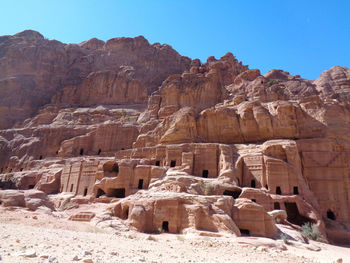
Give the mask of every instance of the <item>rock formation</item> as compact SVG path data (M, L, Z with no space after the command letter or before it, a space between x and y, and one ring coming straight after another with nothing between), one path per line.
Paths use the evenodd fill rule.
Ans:
M350 69L336 66L322 73L319 79L310 81L281 70L273 70L262 76L258 69L249 69L229 53L219 59L211 57L204 63L181 56L169 46L157 44L150 45L144 37L112 39L106 42L94 39L75 45L46 39L35 31L26 31L12 36L0 37L1 76L0 85L0 188L21 190L0 193L0 201L5 205L20 205L33 209L41 205L51 207L45 196L25 191L41 191L47 194L69 193L89 202L115 202L113 213L141 232L198 233L202 235L250 235L274 238L279 236L276 224L286 224L298 229L306 222L316 223L323 236L331 242L350 243L350 168L350 114L349 107ZM78 214L71 219L89 221L94 215Z

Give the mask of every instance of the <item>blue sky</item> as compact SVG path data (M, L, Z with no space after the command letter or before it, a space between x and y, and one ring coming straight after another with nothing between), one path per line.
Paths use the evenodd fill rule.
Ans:
M181 54L206 61L207 57L213 55L218 58L230 50L239 60L253 68L259 68L264 74L271 69L284 69L294 75L299 73L303 78L314 79L318 78L321 72L335 65L350 67L350 1L346 0L302 0L252 0L248 1L224 0L220 1L206 0L133 0L56 0L1 0L0 35L13 34L28 29L38 30L46 37L68 43L77 43L95 37L105 40L115 37L144 35L151 43L157 42L169 44Z

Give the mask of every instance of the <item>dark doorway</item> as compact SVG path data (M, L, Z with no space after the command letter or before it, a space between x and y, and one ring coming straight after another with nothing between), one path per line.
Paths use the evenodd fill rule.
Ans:
M99 197L106 194L105 193L102 189L99 188L97 192L96 198L100 198Z
M287 219L290 223L295 224L300 226L308 222L314 223L314 221L310 219L299 214L299 212L296 203L285 202L284 204L285 204L287 215Z
M256 203L256 199L251 199L251 201Z
M39 160L42 160L43 156L41 154L39 157Z
M237 199L240 195L242 191L240 190L230 191L232 190L226 190L222 193L224 194L222 195L231 196L235 199Z
M156 166L160 166L160 161L156 161L155 164Z
M138 185L138 189L142 189L143 187L143 179L139 179Z
M84 149L82 147L80 150L80 155L83 155L84 153Z
M268 185L266 183L265 187L268 191Z
M208 174L209 174L208 170L203 170L202 175L203 178L208 178Z
M70 192L73 192L73 186L75 185L71 184Z
M282 194L281 189L278 185L276 188L276 193L277 195L281 195Z
M28 189L34 189L35 185L28 185Z
M56 155L58 155L59 151L56 151Z
M255 180L251 180L251 187L254 188L256 187L256 183Z
M280 210L280 203L278 202L274 202L274 210Z
M3 173L3 168L1 168L1 173Z
M23 168L20 168L20 171L23 171Z
M298 188L299 187L295 186L293 188L293 193L294 195L298 195L299 193Z
M249 236L250 235L250 231L246 229L240 229L241 235L244 236Z
M113 172L118 174L119 172L119 167L117 163L115 163L112 168L112 172Z
M99 149L97 155L100 155L102 151L103 150Z
M85 188L84 191L84 196L86 196L88 191L88 188Z
M168 221L163 221L162 226L162 230L165 232L169 232L169 225Z
M121 150L125 150L125 148L121 148Z
M176 165L176 161L174 160L172 160L170 164L170 167L175 167Z
M110 194L112 196L118 198L124 198L125 196L125 188L119 188L115 189L111 189Z
M335 214L330 210L328 210L327 213L327 218L331 219L332 220L336 220Z

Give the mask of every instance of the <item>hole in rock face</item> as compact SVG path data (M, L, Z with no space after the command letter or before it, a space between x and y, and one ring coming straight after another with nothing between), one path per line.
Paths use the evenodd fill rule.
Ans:
M103 150L99 149L97 155L100 155L102 151Z
M20 171L23 171L23 168L20 168Z
M125 188L117 188L115 189L111 189L110 196L118 198L124 198L125 196Z
M84 149L82 147L80 150L80 155L83 155L84 153Z
M1 172L2 174L4 169L2 168L1 168Z
M59 151L57 149L56 154L57 156L59 152Z
M86 196L88 191L88 188L85 188L84 190L84 194L82 195Z
M41 154L39 157L39 160L42 160L43 156Z
M287 202L283 203L285 204L287 215L287 219L290 223L295 224L300 226L307 222L314 223L315 223L313 220L299 214L299 211L297 206L296 203L292 202Z
M100 198L99 197L106 194L105 193L102 189L99 188L97 192L96 198Z
M208 174L209 174L208 170L203 170L202 175L203 178L208 178Z
M143 179L139 179L138 185L138 189L142 189L143 187Z
M268 185L266 183L265 187L268 191Z
M277 195L281 195L282 194L281 189L278 185L276 188L276 193Z
M175 167L176 165L176 161L174 160L172 160L170 164L170 167Z
M125 150L125 148L121 148L121 150Z
M299 187L295 186L293 188L293 193L294 195L298 195L299 193L298 188Z
M246 229L240 229L241 235L244 236L249 236L250 235L250 231Z
M256 187L256 183L255 180L251 180L251 187L254 188Z
M162 230L165 232L169 232L169 225L168 221L163 221L162 224Z
M226 190L222 193L224 194L222 195L231 196L235 199L237 199L240 195L242 191L240 190L230 191L232 190Z
M119 173L119 167L117 163L115 163L112 168L112 172Z
M28 189L34 189L35 185L31 184L33 185L28 185Z
M70 192L73 192L73 189L74 185L72 183L71 185Z
M336 220L335 213L334 215L333 211L329 210L327 212L327 218L331 219L332 220Z
M156 161L155 164L156 166L160 166L160 161Z
M278 202L274 202L274 210L280 210L280 203Z
M251 199L251 201L256 203L256 199Z

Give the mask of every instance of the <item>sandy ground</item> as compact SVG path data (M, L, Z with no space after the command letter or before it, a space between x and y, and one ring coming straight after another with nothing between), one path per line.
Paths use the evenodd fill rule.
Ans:
M311 251L303 248L287 245L285 251L279 248L284 244L280 241L275 247L261 245L261 239L257 245L246 244L255 242L253 238L204 237L196 235L177 235L164 233L151 235L128 230L126 226L114 219L113 231L96 227L93 223L68 221L67 217L75 210L55 213L32 212L17 208L11 209L0 207L0 248L1 262L61 262L99 262L103 263L108 262L198 262L269 262L273 263L312 262L333 262L338 258L342 258L344 262L350 262L350 248L338 247L314 242L322 251ZM106 210L106 206L99 204L94 209Z

